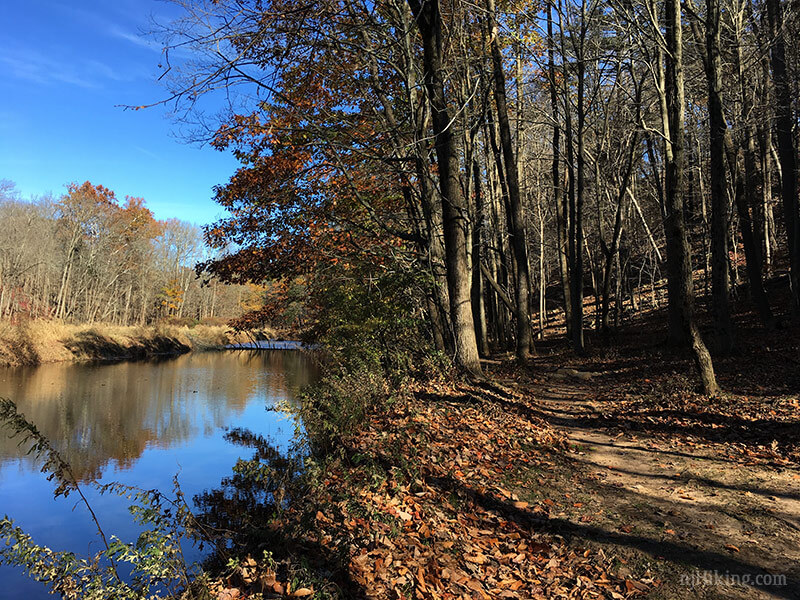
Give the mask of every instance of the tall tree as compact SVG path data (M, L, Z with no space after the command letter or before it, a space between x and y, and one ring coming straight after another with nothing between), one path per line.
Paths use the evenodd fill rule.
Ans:
M567 233L569 229L566 205L566 197L563 192L561 168L561 143L560 136L561 130L557 89L558 83L556 74L555 55L555 41L553 29L553 4L555 0L547 0L547 11L547 83L550 94L550 106L553 131L552 136L552 147L553 157L551 166L553 203L555 208L557 237L557 251L559 271L562 291L565 319L568 335L572 321L572 309L570 293L570 286L569 267L567 257Z
M516 276L515 299L517 317L516 322L516 352L517 358L524 361L530 358L533 341L530 320L530 281L527 242L523 213L523 207L518 168L518 161L513 148L506 95L506 83L496 17L496 9L494 0L486 0L486 6L490 27L490 43L492 60L493 86L502 151L507 182L511 245L515 256Z
M470 272L467 257L469 239L467 229L469 219L460 176L459 149L459 138L454 134L450 111L444 85L445 69L443 58L443 24L438 0L408 0L416 20L422 40L423 49L424 81L431 112L441 194L448 287L450 300L450 310L455 346L455 361L458 366L473 374L480 375L481 369L474 326L470 292Z
M723 108L722 90L721 23L720 0L706 0L706 49L705 66L708 91L708 102L710 137L710 164L712 223L711 227L712 271L712 298L715 335L715 340L721 352L729 352L733 345L733 326L731 318L729 295L730 282L729 277L730 268L728 238L729 225L727 185L724 141L727 134L727 124Z
M792 102L792 91L787 67L784 18L781 0L765 0L771 41L770 48L771 66L775 97L775 117L778 159L781 169L781 192L790 263L790 281L792 304L792 311L795 315L800 314L800 217L798 213L797 160L794 133L794 120Z
M678 316L682 337L688 341L701 377L705 393L711 395L717 393L718 389L711 357L697 327L694 311L694 295L690 251L684 219L684 119L685 108L683 58L683 41L681 7L679 0L665 0L665 45L666 63L664 89L666 113L665 126L665 204L666 215L665 230L667 250L668 288L670 309Z

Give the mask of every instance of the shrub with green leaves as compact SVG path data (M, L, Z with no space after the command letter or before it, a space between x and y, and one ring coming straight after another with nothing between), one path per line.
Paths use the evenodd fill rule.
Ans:
M449 366L446 357L434 349L428 323L420 307L420 300L427 287L426 275L401 271L376 271L364 265L361 271L353 272L346 276L316 277L314 287L310 289L316 308L314 324L308 335L324 347L324 378L304 393L302 400L302 418L313 453L324 454L335 448L341 438L354 432L368 413L400 391L409 378L427 378L443 372Z

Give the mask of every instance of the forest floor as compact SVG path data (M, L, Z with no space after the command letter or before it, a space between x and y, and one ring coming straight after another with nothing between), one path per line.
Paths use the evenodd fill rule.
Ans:
M737 316L737 351L714 359L722 393L714 399L700 395L694 370L686 355L663 346L664 332L650 314L645 321L631 324L610 344L598 337L586 357L578 358L559 342L543 343L538 356L527 370L507 362L494 369L496 380L522 393L531 415L542 419L568 440L568 449L538 473L522 468L514 477L514 492L532 504L550 498L576 541L590 541L626 562L617 575L648 573L661 582L648 598L800 598L800 339L793 325L766 333L750 314Z
M551 598L800 599L800 378L797 331L783 328L766 334L745 318L740 318L738 352L714 361L724 393L713 399L700 395L692 364L685 354L663 347L661 328L633 322L612 346L594 338L587 356L578 359L560 340L541 343L538 356L523 368L505 356L488 361L486 380L414 383L372 415L355 436L342 440L340 457L326 465L317 484L268 527L275 536L266 547L289 549L275 554L268 564L249 559L240 577L234 574L218 584L218 598L303 596L384 599Z
M541 470L519 469L511 478L515 494L532 504L551 499L556 518L562 520L569 539L601 548L624 564L615 571L618 576L650 576L661 582L647 597L658 598L799 598L800 592L800 468L793 448L787 452L767 438L781 435L753 411L753 404L730 397L711 400L683 392L671 399L635 398L616 374L597 373L589 379L580 379L593 371L566 371L553 368L549 375L541 376L542 360L536 381L516 386L522 389L530 410L568 438L568 450ZM739 437L738 426L760 428L766 444L749 444L746 436ZM786 424L800 425L795 414ZM765 413L777 417L772 406Z
M797 454L800 425L793 401L729 396L709 400L680 385L666 392L662 382L640 378L633 365L653 371L640 352L628 359L571 359L576 371L564 370L565 355L545 351L524 371L510 361L492 364L487 381L416 384L371 418L360 434L343 442L343 457L327 466L317 487L268 528L278 536L266 546L290 549L291 557L265 567L251 560L244 581L233 576L217 588L218 598L263 597L324 597L335 588L343 598L390 599L544 598L777 599L800 598L800 465ZM663 360L679 369L689 366L682 357ZM316 577L293 569L290 564L309 567Z

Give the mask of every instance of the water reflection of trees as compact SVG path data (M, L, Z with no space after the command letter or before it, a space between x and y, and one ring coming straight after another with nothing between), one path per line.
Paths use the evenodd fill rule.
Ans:
M128 469L148 446L170 447L215 430L261 395L265 403L292 398L293 391L311 381L314 375L309 359L301 353L272 351L250 352L232 352L192 354L166 360L104 364L53 364L33 368L9 369L0 372L0 396L13 399L22 413L50 440L72 467L76 476L83 480L98 477L109 462ZM2 436L0 440L0 460L17 457L23 454L14 441Z
M302 504L302 499L309 491L303 453L283 451L262 436L247 430L237 429L228 433L226 437L229 442L252 450L251 459L240 459L230 476L223 478L219 487L194 496L195 514L204 541L217 550L206 557L204 567L213 573L226 572L229 585L247 588L252 585L252 576L245 578L242 570L230 570L231 560L267 557L268 568L277 580L311 582L322 598L365 599L363 591L350 577L348 544L333 548L322 544L314 534L316 519ZM285 511L293 513L290 518Z
M284 509L291 493L296 490L302 469L302 460L299 456L279 450L265 437L244 429L234 429L226 434L226 440L236 445L253 450L251 459L239 459L234 467L231 475L222 479L218 487L195 496L194 501L197 508L198 519L207 531L217 531L221 545L212 560L226 558L228 551L233 550L228 544L235 543L238 548L250 547L264 541L264 528L280 510Z

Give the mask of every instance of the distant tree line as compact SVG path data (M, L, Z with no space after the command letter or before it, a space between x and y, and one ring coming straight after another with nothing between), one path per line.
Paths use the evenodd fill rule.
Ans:
M205 284L195 273L196 262L208 257L201 230L192 224L173 219L158 221L141 198L127 197L121 202L110 189L90 183L70 184L67 193L59 198L21 199L12 182L4 181L0 187L0 310L0 319L15 321L33 318L52 318L81 323L147 324L166 319L193 320L236 317L258 291L241 286L227 286L212 278Z

